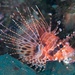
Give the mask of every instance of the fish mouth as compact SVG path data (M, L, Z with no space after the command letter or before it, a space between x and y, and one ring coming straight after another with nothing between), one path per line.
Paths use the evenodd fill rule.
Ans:
M64 63L67 64L75 63L75 52L73 53L68 57L63 60Z

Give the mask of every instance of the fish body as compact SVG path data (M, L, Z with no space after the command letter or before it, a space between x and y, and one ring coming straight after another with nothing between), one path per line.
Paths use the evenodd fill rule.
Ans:
M20 47L21 51L20 50L21 54L18 54L21 56L19 57L23 59L21 60L28 62L26 63L32 64L33 67L35 65L37 70L38 67L41 68L43 67L44 69L46 66L46 62L49 61L60 61L58 62L64 61L64 64L65 63L69 62L67 63L69 63L73 62L71 60L73 59L69 60L68 59L71 58L74 54L74 50L69 44L68 40L66 39L70 38L68 36L65 40L61 40L57 35L56 37L56 31L54 30L49 32L46 30L45 32L45 30L41 32L41 29L39 28L37 28L39 36L37 39L31 31L29 31L29 34L35 39L32 39L24 34L22 35L29 40L31 41L26 43L25 41L20 42L16 42L17 46ZM33 28L34 32L37 32L34 30ZM67 59L67 61L68 62L66 62L65 61ZM37 27L37 22L36 25Z
M8 30L9 31L16 35L17 36L13 36L6 33L5 34L3 30L1 30L1 32L2 34L7 36L8 37L4 37L10 39L6 41L6 39L4 40L5 42L3 43L7 44L5 45L10 44L9 42L11 42L12 45L16 46L16 48L13 48L9 46L5 46L14 50L16 50L16 53L13 53L10 55L15 54L19 54L19 58L21 58L22 62L24 62L28 64L31 64L31 67L35 66L35 70L39 69L40 71L45 69L46 65L46 62L49 61L64 61L66 63L71 63L75 61L74 57L75 53L75 50L70 46L69 42L68 42L70 38L72 38L75 34L75 32L72 32L74 33L70 35L72 36L69 36L62 40L56 35L59 33L58 26L58 24L54 30L51 30L51 21L50 23L50 27L47 23L44 19L44 18L38 7L36 5L36 7L41 15L42 18L38 19L38 20L31 14L30 13L30 17L32 21L31 23L28 23L25 18L20 12L18 8L15 9L17 9L17 13L18 13L21 19L20 21L19 21L16 19L13 18L17 15L15 13L11 16L12 20L19 29L17 32L14 31L6 27L5 25L1 24L1 26L2 26ZM17 33L19 32L20 29L22 32L21 34ZM59 26L60 25L60 21L58 21ZM66 59L67 61L67 62L65 61ZM20 23L19 25L18 22ZM51 14L50 15L51 17Z

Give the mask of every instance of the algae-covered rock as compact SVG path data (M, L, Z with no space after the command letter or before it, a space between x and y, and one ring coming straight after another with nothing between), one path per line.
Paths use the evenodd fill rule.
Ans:
M34 71L25 64L21 63L21 62L14 58L13 58L7 54L3 55L1 55L0 58L0 75L36 75Z
M69 31L75 30L75 3L72 3L71 5L66 11L64 15L63 23L66 30Z
M75 75L75 63L66 65L67 64L65 64L61 62L53 61L55 62L47 62L46 70L37 74L38 75Z

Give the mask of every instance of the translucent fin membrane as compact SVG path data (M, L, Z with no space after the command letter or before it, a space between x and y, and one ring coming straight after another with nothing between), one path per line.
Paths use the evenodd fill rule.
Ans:
M36 37L37 39L37 36L34 31L27 22L24 17L25 16L22 16L20 12L16 6L17 11L21 17L22 18L22 22L27 28L31 30ZM31 16L31 15L30 14L30 16ZM34 24L33 23L33 25L34 25Z
M30 34L28 34L25 30L20 27L14 19L12 19L19 28L26 34L32 39L36 42L36 41L32 36L31 38Z
M34 21L33 15L31 13L30 9L28 8L30 15L33 25L33 26L35 29L38 36L39 36L38 29L37 31L36 25Z
M41 16L44 23L44 24L48 26L48 24L45 19L43 15L39 9L37 5L36 6L36 7L38 10Z
M6 26L2 24L2 26L8 30L9 31L13 33L22 38L27 40L28 42L32 42L31 41L19 34L6 27Z
M44 22L45 19L38 7L36 6L39 11L39 13L31 7L34 12L38 15L40 13L43 18L44 19L40 18L40 20L43 22L39 25L43 25L42 26L46 32L45 24L46 26L45 20Z

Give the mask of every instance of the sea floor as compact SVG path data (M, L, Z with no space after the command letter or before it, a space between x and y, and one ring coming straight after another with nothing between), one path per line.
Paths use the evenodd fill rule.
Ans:
M26 65L22 63L16 59L12 57L7 54L3 55L1 55L0 58L0 75L36 75L36 73L30 68Z
M60 63L56 61L57 62L49 62L48 61L47 66L45 71L38 74L39 75L75 75L75 63L67 65L62 62Z
M57 62L47 62L46 69L45 71L37 73L32 69L25 64L22 63L16 59L7 54L3 55L1 55L0 58L0 75L75 75L75 63L67 65L62 62L60 63L56 61Z

